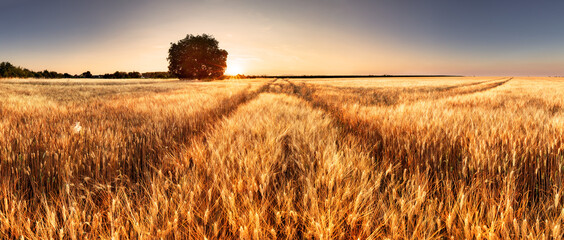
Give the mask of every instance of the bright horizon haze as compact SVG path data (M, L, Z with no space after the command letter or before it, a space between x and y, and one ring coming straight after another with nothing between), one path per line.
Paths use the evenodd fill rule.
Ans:
M189 34L210 34L218 40L220 48L228 50L228 73L281 75L394 74L455 74L468 75L549 76L564 75L564 27L563 1L455 1L441 0L419 1L389 0L298 0L276 1L254 0L160 0L99 0L95 1L73 0L0 0L0 60L36 71L45 70L75 74L90 71L94 74L112 73L116 71L167 71L168 63L166 59L171 42L176 42Z

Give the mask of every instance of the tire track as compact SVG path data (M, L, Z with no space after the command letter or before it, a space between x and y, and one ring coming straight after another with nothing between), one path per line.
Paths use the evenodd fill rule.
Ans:
M412 88L406 87L400 88L400 91L410 93L416 93L420 92L427 93L438 92L442 92L460 88L465 87L477 85L485 83L497 81L502 79L491 79L493 80L488 80L461 84L448 86L426 87L410 87ZM328 88L340 91L349 91L350 93L361 94L375 90L389 90L386 88L375 88L369 89L371 88L357 87L344 87L334 86L323 84L319 84L325 88Z
M450 134L448 129L436 129L431 132L432 138L421 143L418 139L422 132L430 130L418 130L405 125L389 128L383 128L377 120L364 119L333 102L328 101L321 96L317 96L315 87L304 84L298 85L286 80L290 93L308 102L315 108L323 110L328 116L332 118L342 133L343 137L338 144L359 144L362 150L367 152L378 166L390 166L392 171L398 178L403 179L410 174L423 171L429 177L430 181L435 183L437 188L445 187L445 191L451 191L441 183L447 181L471 184L474 178L483 174L489 174L475 170L469 170L467 162L470 155L467 148L470 144L470 139L454 137ZM544 163L538 162L534 156L529 157L534 161L527 161L519 162L512 171L523 173L515 181L517 186L523 190L516 195L516 199L525 199L529 205L533 201L544 198L554 182L549 178L551 170L557 165L558 158L547 158ZM513 78L509 78L505 80L490 83L478 89L472 89L459 94L471 94L486 91L503 85ZM490 175L496 172L489 172Z
M178 126L167 124L169 129L164 129L163 132L173 134L174 141L181 144L186 144L167 150L161 149L161 151L155 150L153 151L145 149L152 149L149 147L157 144L151 136L146 136L143 132L133 138L144 144L131 143L131 148L134 148L134 155L139 157L130 158L132 162L124 166L124 172L132 179L142 179L150 176L150 173L155 169L161 169L167 173L171 173L175 170L173 166L167 166L167 162L163 160L166 155L175 157L182 153L181 149L189 146L195 141L205 141L205 134L212 129L224 118L229 116L241 106L253 100L263 92L267 90L272 82L268 82L256 90L250 92L246 89L230 97L222 99L216 106L196 114L195 120L184 126ZM179 144L166 144L170 146L174 146Z
M322 85L313 88L319 89L322 93L326 88L330 91L335 91L338 93L325 93L327 98L333 98L339 102L343 101L354 102L365 106L376 105L391 106L403 103L411 103L424 100L431 100L461 95L471 94L488 90L502 85L508 82L511 78L507 79L499 79L461 84L453 86L430 88L426 87L406 88L387 88L377 89L355 88L347 88ZM309 87L313 87L310 83ZM343 97L343 92L345 93Z
M20 197L30 200L35 199L45 193L59 193L63 188L64 183L73 182L78 184L83 183L88 186L93 183L106 183L114 187L124 185L136 190L140 193L145 192L144 183L150 182L153 175L161 170L165 174L173 174L176 166L169 160L182 154L182 149L196 141L203 139L205 134L224 118L236 111L238 107L254 99L268 88L271 81L252 91L245 89L231 96L218 101L217 105L194 114L190 119L174 124L175 122L155 123L154 131L148 132L140 128L133 127L127 132L127 136L117 146L105 144L103 139L96 137L87 137L77 134L71 136L63 150L50 146L50 138L42 131L43 127L37 127L28 124L24 126L38 132L31 140L29 146L21 147L16 140L12 145L11 156L17 157L18 161L0 161L0 173L6 176L17 174L16 180L10 183L14 189L31 189ZM103 115L107 118L112 118L131 123L132 126L140 125L147 121L147 116L127 113L128 109L116 108L100 105L79 114L84 118L94 118L98 115ZM72 172L60 171L68 161L80 158L80 162L71 164ZM29 174L14 173L15 169L31 169ZM23 120L18 122L25 122L25 116L21 116ZM92 154L85 154L89 150Z
M350 113L344 109L315 95L315 88L306 84L297 85L285 79L288 84L291 94L303 99L311 104L314 108L321 109L333 119L337 127L341 130L343 137L338 144L359 144L362 149L367 152L374 162L384 166L394 166L393 171L397 171L397 176L402 176L403 171L410 173L417 171L428 171L431 179L443 178L446 172L451 177L453 176L462 177L462 164L460 164L467 155L463 148L464 144L461 140L450 139L446 133L437 133L438 140L428 144L427 149L429 151L420 152L416 149L398 152L397 150L404 146L403 140L397 141L385 135L379 123L359 118L355 113ZM412 130L408 129L398 135L412 136L411 131ZM441 159L449 159L445 162ZM445 145L444 142L451 143Z
M270 85L274 83L277 79L271 81L264 84L256 90L249 92L248 89L243 90L242 92L228 98L223 99L217 106L207 111L202 112L198 114L198 120L191 125L181 130L180 134L178 136L178 141L190 144L194 141L205 141L205 134L212 129L224 118L228 117L241 106L257 98L261 93L266 92L270 89Z
M496 88L505 84L514 78L507 78L509 79L499 81L491 82L491 81L484 85L480 85L480 87L478 88L465 90L442 96L440 96L433 98L426 98L429 99L438 99L443 98L460 95L466 95L485 91ZM415 101L418 100L424 100L422 99L415 99Z

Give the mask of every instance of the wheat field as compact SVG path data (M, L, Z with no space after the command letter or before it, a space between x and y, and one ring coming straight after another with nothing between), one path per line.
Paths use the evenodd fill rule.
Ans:
M5 239L562 239L564 235L564 78L444 77L440 78L268 79L197 82L161 80L0 80L0 238Z

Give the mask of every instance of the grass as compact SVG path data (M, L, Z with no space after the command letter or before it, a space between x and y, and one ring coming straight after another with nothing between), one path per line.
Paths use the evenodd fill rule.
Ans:
M47 239L52 238L79 239L90 238L245 239L562 239L564 218L563 176L564 164L564 80L557 78L408 78L404 79L304 80L236 80L204 83L169 81L38 81L0 80L0 237L7 238Z

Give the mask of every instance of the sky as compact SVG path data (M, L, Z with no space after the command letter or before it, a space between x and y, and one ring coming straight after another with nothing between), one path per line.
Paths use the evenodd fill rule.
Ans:
M166 71L168 50L172 42L176 42L189 34L199 35L204 33L212 35L219 41L219 47L228 51L228 73L280 75L351 74L442 74L503 76L547 76L564 75L564 1L486 0L461 1L449 0L281 0L23 0L0 0L0 61L4 61L36 71L45 70L75 74L90 71L94 74L112 73L116 71Z

